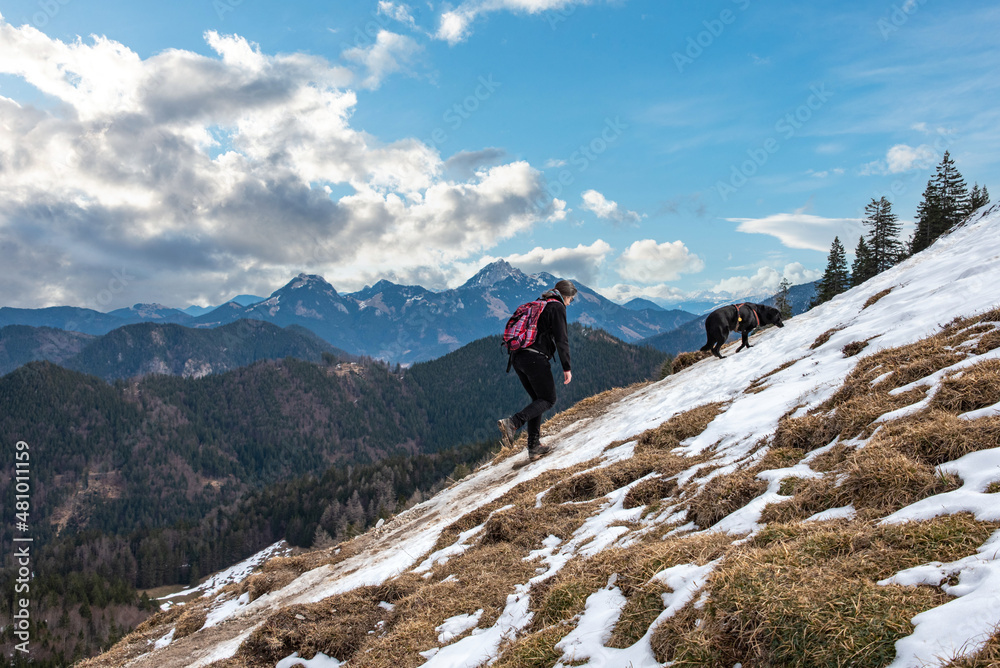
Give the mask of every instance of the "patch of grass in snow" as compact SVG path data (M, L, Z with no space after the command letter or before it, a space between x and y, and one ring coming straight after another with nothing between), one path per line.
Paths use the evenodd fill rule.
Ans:
M842 349L842 354L846 357L852 357L857 355L868 346L869 340L865 340L861 341L856 341L845 345Z
M372 634L394 626L400 619L400 614L395 610L390 611L379 605L380 601L395 604L412 593L420 586L419 577L410 575L394 579L380 586L361 587L349 592L328 597L316 603L288 606L274 613L242 643L235 657L249 668L270 668L283 658L295 652L305 658L313 658L318 651L346 662L360 652L367 645Z
M628 602L612 637L617 646L630 646L644 634L653 620L663 609L661 594L670 591L666 584L650 580L660 571L673 566L692 563L703 565L721 556L731 545L733 537L723 534L703 534L675 536L665 539L650 533L642 542L627 548L613 547L587 559L576 559L568 563L553 580L536 585L532 591L532 603L535 614L534 629L536 630L571 619L583 611L588 597L606 585L612 576ZM649 623L642 627L642 621L648 619Z
M795 485L793 499L776 504L769 504L762 513L761 521L768 523L801 520L821 511L853 504L856 510L865 517L882 517L929 496L956 489L960 485L957 479L939 476L931 465L911 458L877 437L862 449L846 451L846 456L837 466L821 478L801 480Z
M682 441L701 434L707 427L724 409L726 404L722 402L716 402L699 406L674 416L657 427L645 431L637 438L636 454L652 451L669 451L679 446Z
M1000 417L991 417L968 420L960 419L951 413L932 409L907 419L894 421L887 424L872 440L885 443L912 458L933 466L952 461L972 452L1000 447Z
M866 309L874 304L881 299L886 296L891 292L893 288L887 288L871 296L863 305L862 310Z
M665 477L661 475L642 482L632 487L626 495L624 501L624 508L629 509L644 506L653 507L661 501L677 494L679 488L675 477Z
M998 627L980 650L966 657L960 658L953 658L948 663L944 664L944 668L996 668L1000 663L1000 627Z
M680 353L674 357L671 363L671 375L676 374L702 360L712 356L711 352L694 351L689 352L684 352Z
M993 359L980 362L944 380L941 384L940 388L930 402L932 407L957 413L973 411L1000 403L1000 360Z
M207 610L204 608L192 608L184 612L176 622L174 638L176 640L187 636L201 629L204 625L207 619Z
M728 515L744 506L750 501L765 492L768 486L767 482L757 477L758 467L753 467L714 477L688 502L688 516L699 528L707 529Z
M810 350L815 350L829 341L836 332L840 331L840 328L834 328L826 331L819 335L810 346Z
M710 578L711 598L702 624L694 630L675 632L672 639L674 665L693 666L692 655L702 661L708 648L729 659L736 657L747 665L848 666L884 666L895 658L895 641L913 632L910 619L919 612L944 603L949 598L935 587L880 586L875 583L903 569L934 560L951 561L971 554L996 530L997 524L979 522L964 514L899 525L873 526L869 522L841 520L823 523L770 525L727 557ZM654 647L664 647L663 638Z
M831 416L824 414L812 414L795 418L788 416L784 416L779 420L773 440L773 448L791 448L805 453L827 445L831 442L838 433L835 422Z
M571 632L573 627L569 625L553 625L536 632L530 633L502 646L499 660L492 664L493 668L538 668L556 665L564 652L555 649L555 645Z

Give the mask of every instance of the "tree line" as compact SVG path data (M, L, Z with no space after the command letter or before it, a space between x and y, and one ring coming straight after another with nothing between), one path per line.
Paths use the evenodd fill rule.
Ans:
M865 216L862 222L867 231L859 238L855 251L855 259L848 270L846 250L839 237L835 237L831 245L825 270L817 288L817 294L811 305L816 306L862 283L928 247L938 238L969 217L974 212L989 202L989 194L985 184L981 187L976 183L970 191L947 150L933 177L928 182L917 210L915 230L907 242L899 240L902 227L887 198L872 199L865 209Z

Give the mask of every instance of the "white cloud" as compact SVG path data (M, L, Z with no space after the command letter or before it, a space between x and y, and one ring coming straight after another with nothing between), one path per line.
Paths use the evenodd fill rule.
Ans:
M412 38L385 30L380 30L374 43L366 47L354 47L343 52L342 57L350 61L358 63L366 69L367 75L361 83L362 87L369 89L377 89L388 75L398 72L411 72L410 66L414 58L423 48Z
M800 249L809 249L824 252L828 252L834 237L838 236L844 244L849 244L851 239L856 239L863 231L860 219L848 218L828 218L796 212L776 214L759 219L741 218L727 218L728 221L739 223L737 230L745 233L766 234L778 238L785 247Z
M904 144L897 144L889 148L884 160L877 160L863 165L860 171L861 175L871 175L876 174L881 175L901 173L917 169L926 169L935 163L938 159L937 151L931 146L926 144L914 147Z
M528 273L548 272L557 276L577 279L588 285L593 285L608 254L612 252L612 247L601 238L587 246L581 244L575 247L549 248L537 247L526 253L509 255L504 258L512 265Z
M786 265L781 272L771 267L762 267L752 276L737 276L721 280L711 288L711 293L728 294L735 299L759 296L769 296L777 292L783 277L793 285L808 283L818 279L823 275L821 271L809 270L799 263L791 263Z
M582 195L583 204L581 208L591 211L600 218L615 221L613 222L628 224L636 224L645 216L631 210L620 209L617 202L606 199L604 195L595 190L587 190Z
M301 54L269 55L241 37L205 33L215 57L174 49L143 59L124 45L105 38L64 43L27 26L15 28L0 18L0 73L20 77L59 103L43 110L0 97L0 155L5 163L18 165L0 180L0 278L13 305L33 307L63 303L114 308L144 299L179 305L199 299L207 302L239 292L263 293L303 270L326 275L340 290L361 287L358 277L392 271L403 275L466 260L550 217L565 215L565 204L545 196L543 176L524 161L484 165L462 179L444 178L446 167L436 149L412 138L386 143L349 125L357 96L347 88L351 73L320 58ZM123 268L132 278L111 304L95 304L95 298ZM373 76L388 73L376 60L370 62Z
M416 23L409 6L404 3L396 3L385 0L378 1L378 13L389 17L412 28L416 28Z
M664 283L652 285L638 286L630 284L618 284L607 287L601 287L597 291L606 298L619 303L625 303L636 298L643 298L662 303L677 302L691 299L695 294Z
M843 175L846 171L842 168L832 168L834 169L819 171L815 171L811 169L806 171L806 174L817 178L824 179L830 176L836 176Z
M704 262L696 255L692 254L681 241L658 243L651 238L634 242L620 255L617 262L619 275L626 280L649 284L665 281L677 280L682 273L696 273L704 270Z
M549 159L542 165L546 168L557 168L566 166L568 164L566 160L560 159Z
M549 11L557 11L583 4L589 4L590 0L465 0L456 7L445 12L440 16L437 31L434 36L438 39L446 41L453 45L463 41L471 34L471 24L481 15L501 11L505 11L533 15Z

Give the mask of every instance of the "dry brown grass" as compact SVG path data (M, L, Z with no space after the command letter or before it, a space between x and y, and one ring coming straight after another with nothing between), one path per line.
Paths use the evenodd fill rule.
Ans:
M679 446L682 441L701 434L707 427L724 409L726 405L723 401L699 406L672 417L657 427L644 432L637 438L636 454L652 451L668 451Z
M574 628L568 624L551 626L518 638L514 642L510 642L500 647L500 659L491 665L495 668L539 668L545 666L554 666L562 656L562 652L553 647L560 641Z
M173 606L165 611L159 611L144 621L106 652L76 664L75 668L110 668L124 665L133 659L148 652L152 643L169 632L175 621L181 617L186 611L186 606Z
M810 346L810 349L813 350L821 346L829 341L836 332L841 330L838 328L834 328L824 332L818 336Z
M712 478L688 504L688 518L703 529L707 529L728 515L744 506L750 501L766 491L768 484L757 477L758 468L752 469L744 469Z
M891 292L893 288L887 288L875 294L868 299L863 305L862 310L863 310L874 304L882 298L886 296Z
M343 594L332 596L313 604L288 606L273 614L241 644L235 657L251 668L268 668L295 651L303 658L312 658L318 652L346 661L359 653L369 640L370 631L381 631L398 621L398 614L378 606L381 601L394 604L412 593L418 585L416 575L396 579L380 586L359 588Z
M773 447L778 448L793 448L803 452L808 452L827 445L832 442L839 432L836 422L832 417L821 413L794 418L786 416L779 420L773 439Z
M479 609L484 610L479 622L479 628L486 628L495 624L506 605L507 597L517 584L524 583L534 575L537 563L525 561L525 550L508 541L489 545L478 545L435 570L435 577L422 583L413 593L397 603L394 612L397 620L380 633L369 635L369 641L351 665L385 668L407 668L419 666L426 661L418 652L438 646L436 627L449 618L461 614L473 614ZM441 576L458 578L445 582L436 580Z
M1000 360L993 359L980 362L962 371L960 375L949 377L942 382L939 390L931 400L931 406L947 411L962 413L984 408L1000 403Z
M649 453L637 455L610 465L586 471L565 479L555 485L542 501L547 505L564 503L568 501L578 502L598 499L651 473L656 472L666 476L674 475L690 465L692 460L669 453Z
M936 560L948 562L973 553L995 529L994 524L976 522L970 515L960 515L902 525L874 526L861 521L769 526L725 559L710 579L711 603L705 608L706 620L699 628L664 629L662 635L670 634L675 665L699 665L688 657L737 657L748 665L851 666L884 666L895 657L894 641L912 632L911 618L917 613L943 603L948 597L934 587L877 586L876 582L910 566ZM663 638L658 638L656 647L664 648Z
M626 495L624 501L624 508L628 509L643 506L647 506L677 494L679 488L676 479L659 476L642 482L633 487Z
M185 611L176 622L174 640L185 637L194 633L203 627L207 619L207 611L203 608L196 608Z
M960 419L950 413L933 409L908 419L896 421L888 424L873 438L873 442L883 443L916 460L932 466L952 461L972 452L1000 447L1000 418L993 417L970 420Z
M731 545L732 538L724 534L699 534L662 540L652 537L630 548L610 548L591 558L571 561L555 578L534 587L532 591L532 609L535 613L534 631L569 620L584 610L587 597L605 586L612 575L616 576L615 584L628 599L627 611L613 633L613 642L626 646L633 643L648 630L648 623L642 628L642 622L662 612L662 598L654 604L652 596L661 594L669 590L660 582L650 582L652 577L664 569L675 565L692 563L703 565L721 556Z
M671 365L671 375L676 374L702 360L712 356L711 352L693 351L680 353L673 358Z
M866 517L887 515L926 497L955 489L959 486L958 479L938 476L931 465L914 459L894 448L893 444L877 438L861 449L845 451L843 460L824 477L798 481L794 489L794 497L790 500L768 505L762 514L761 521L769 523L802 520L818 512L851 504Z
M847 344L842 348L842 352L845 357L852 357L857 355L868 346L868 339L863 341L858 341Z
M945 668L997 668L1000 664L1000 627L998 627L980 650L966 657L953 659L943 666Z

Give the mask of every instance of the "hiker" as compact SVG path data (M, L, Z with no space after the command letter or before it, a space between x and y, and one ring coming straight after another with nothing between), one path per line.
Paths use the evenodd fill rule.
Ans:
M569 384L572 378L568 339L566 308L576 296L578 290L570 280L559 280L553 289L544 293L540 298L546 302L538 318L536 338L532 344L511 353L511 364L532 401L520 411L509 417L502 418L498 422L504 444L509 447L514 443L516 432L527 423L529 461L535 461L550 451L551 447L541 445L540 438L541 415L553 406L556 400L556 389L549 362L557 350L563 370L564 384Z

